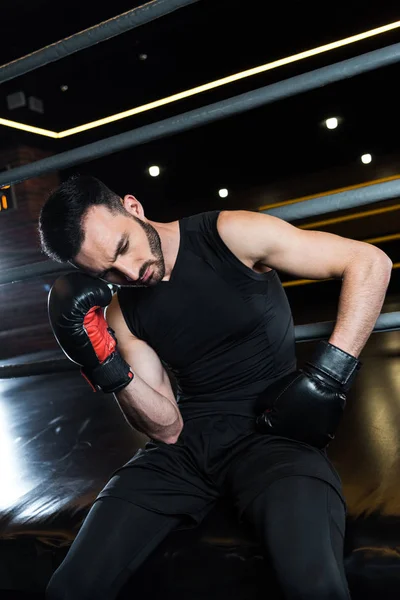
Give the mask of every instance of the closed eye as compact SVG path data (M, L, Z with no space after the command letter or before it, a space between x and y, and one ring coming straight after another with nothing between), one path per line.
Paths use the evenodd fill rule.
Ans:
M128 234L125 234L125 235L120 241L115 252L112 262L114 264L118 256L126 254L129 248L129 241ZM103 278L110 273L109 272L113 270L113 267L110 268L105 270L99 273L95 274L96 277Z
M124 245L119 251L119 255L123 255L126 254L129 248L129 238Z

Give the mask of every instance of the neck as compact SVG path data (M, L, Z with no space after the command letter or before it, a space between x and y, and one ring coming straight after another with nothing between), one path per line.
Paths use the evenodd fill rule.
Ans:
M168 223L160 223L149 221L149 222L156 230L160 236L161 244L165 265L165 275L162 281L168 281L175 265L179 249L180 241L180 236L179 221L176 221Z

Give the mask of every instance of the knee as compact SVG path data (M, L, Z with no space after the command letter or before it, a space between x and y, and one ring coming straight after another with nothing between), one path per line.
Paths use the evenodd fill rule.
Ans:
M47 586L45 596L45 600L81 600L85 597L81 591L77 588L76 581L72 578L64 577L63 571L56 571L50 580Z
M51 578L47 586L45 594L45 600L67 600L67 598L72 596L68 592L63 589L65 587L61 583L60 578L56 572Z
M298 600L350 600L350 596L346 585L337 577L321 576L315 576L308 578L304 578L300 581L298 581L296 586L293 586L291 593L288 597Z
M72 577L64 572L61 566L53 575L48 584L46 589L45 596L45 600L88 600L92 598L97 600L101 598L100 590L92 588L89 590L85 582L76 577Z

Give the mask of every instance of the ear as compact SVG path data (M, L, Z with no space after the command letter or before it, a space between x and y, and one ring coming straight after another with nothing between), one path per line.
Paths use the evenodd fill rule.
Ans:
M144 212L142 204L132 195L128 194L121 199L121 201L126 211L132 215L137 217L144 220Z

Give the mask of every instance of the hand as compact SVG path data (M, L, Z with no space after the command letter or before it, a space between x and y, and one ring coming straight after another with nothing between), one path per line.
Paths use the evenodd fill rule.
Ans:
M326 447L334 438L346 405L346 393L349 389L361 364L357 359L327 342L320 342L313 358L303 368L285 376L268 387L256 403L257 429L263 433L282 436L298 440L320 448Z
M53 332L59 345L69 359L81 366L81 372L94 389L99 389L105 392L116 392L127 386L133 378L133 373L118 351L117 342L113 331L109 328L104 316L105 307L112 301L112 291L107 283L80 272L72 272L58 278L50 290L48 302L48 313Z

